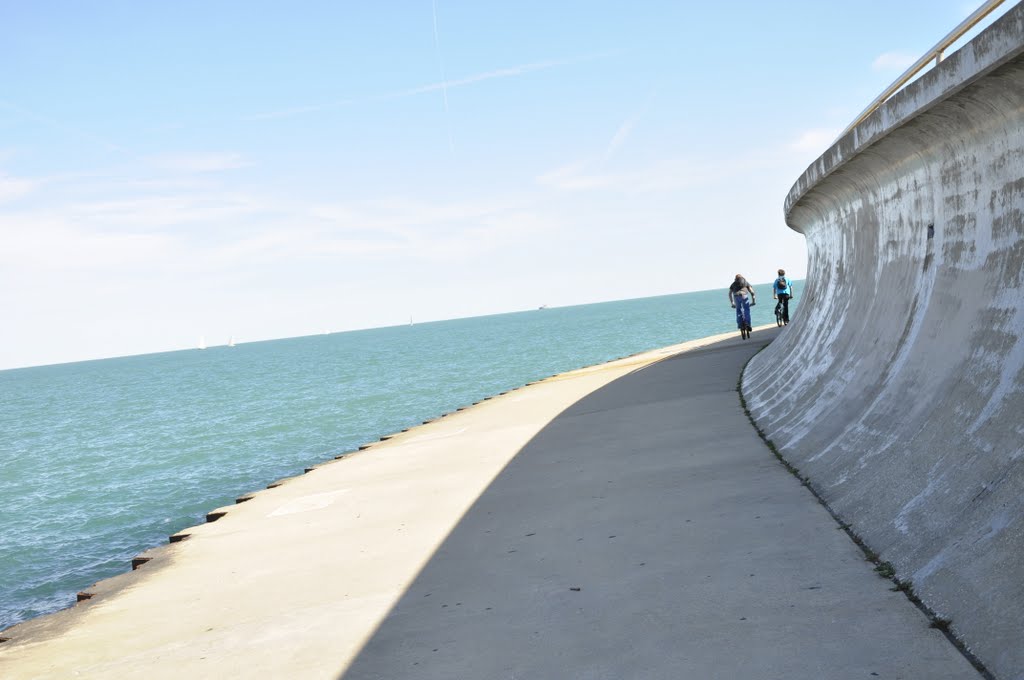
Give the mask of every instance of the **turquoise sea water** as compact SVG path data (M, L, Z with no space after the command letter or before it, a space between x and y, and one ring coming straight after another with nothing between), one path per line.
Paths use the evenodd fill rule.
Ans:
M75 593L102 579L128 570L131 558L181 529L202 522L207 511L359 445L532 380L645 350L736 329L723 290L533 311L352 332L5 371L0 378L0 629L74 603ZM770 294L754 310L754 325L774 322Z

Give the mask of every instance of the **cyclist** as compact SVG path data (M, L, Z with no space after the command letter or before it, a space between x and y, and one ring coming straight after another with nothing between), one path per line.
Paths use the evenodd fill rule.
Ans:
M778 269L778 277L773 284L773 299L777 299L776 312L781 311L783 325L789 323L789 302L794 296L794 289L792 284L785 275L785 269Z
M752 330L750 306L756 303L754 290L744 277L740 274L736 274L734 281L729 287L728 296L731 305L736 311L736 318L738 326L744 339L748 338Z

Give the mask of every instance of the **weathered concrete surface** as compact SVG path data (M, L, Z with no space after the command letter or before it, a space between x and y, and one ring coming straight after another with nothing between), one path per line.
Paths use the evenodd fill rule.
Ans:
M343 680L487 678L586 678L591 680L711 678L801 680L978 678L976 671L903 595L894 591L812 495L778 463L754 431L738 403L737 382L743 364L775 331L745 343L737 339L667 360L624 377L576 403L540 432L494 481L439 548L345 674Z
M15 626L0 648L0 677L11 678L595 678L872 678L973 678L973 668L901 594L892 592L822 507L774 459L745 419L735 389L742 364L775 333L774 329L743 343L732 333L720 344L676 356L691 343L551 378L408 432L252 497L215 522L187 530L190 538L159 550L138 571L99 585L95 598L70 610Z
M776 342L749 365L742 387L758 425L829 503L938 614L952 620L952 628L998 677L1024 679L1024 290L1024 7L1017 6L973 41L903 91L823 155L793 187L786 204L787 222L808 239L809 275L799 315Z

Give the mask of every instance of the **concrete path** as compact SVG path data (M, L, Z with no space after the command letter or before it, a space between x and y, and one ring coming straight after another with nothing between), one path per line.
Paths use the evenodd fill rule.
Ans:
M970 666L901 594L893 593L822 507L770 454L741 411L736 387L742 364L772 336L763 330L751 341L705 339L557 376L392 437L214 513L217 521L185 530L189 538L147 553L140 569L96 584L87 603L3 631L0 652L1 678L406 678L463 679L787 678L977 678Z
M779 464L754 431L740 407L736 384L743 364L774 335L762 331L749 343L733 340L671 358L621 378L578 402L541 431L496 479L441 546L344 676L345 680L380 678L564 678L767 679L978 678L972 667L901 593L894 593L823 507Z

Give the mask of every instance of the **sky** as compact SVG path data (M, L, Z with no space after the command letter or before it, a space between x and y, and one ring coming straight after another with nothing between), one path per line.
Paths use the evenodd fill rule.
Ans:
M792 184L869 102L981 3L957 0L731 2L406 0L100 2L0 1L0 369L196 347L320 333L727 287L738 271L754 282L769 282L780 266L794 279L805 276L804 238L785 227L782 205Z

